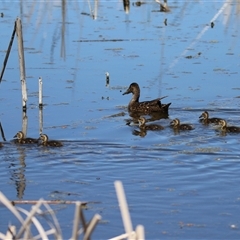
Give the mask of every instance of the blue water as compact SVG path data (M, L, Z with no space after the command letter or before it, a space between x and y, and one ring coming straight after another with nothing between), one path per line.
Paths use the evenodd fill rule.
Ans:
M39 137L38 82L40 76L43 80L43 130L50 138L63 141L64 147L55 149L32 146L16 146L9 141L22 127L21 91L18 62L17 39L15 39L0 89L1 94L0 119L7 141L1 150L0 165L0 190L10 199L37 200L41 198L48 200L90 201L84 213L89 221L96 212L103 217L93 234L93 239L106 239L122 234L124 231L114 186L114 180L122 180L124 187L134 228L139 224L144 225L146 239L235 239L240 237L239 176L239 135L235 134L222 135L216 126L202 126L197 119L203 111L208 110L211 117L220 117L226 119L230 125L240 125L239 60L239 28L236 2L229 3L214 22L214 28L208 28L199 39L199 35L223 6L224 2L169 2L171 13L160 13L158 4L154 2L147 2L138 7L131 2L129 15L125 13L121 2L100 2L98 6L98 16L94 21L89 15L89 6L87 2L71 1L66 3L65 20L63 19L61 2L11 2L1 1L0 8L4 15L0 20L1 37L0 58L3 62L16 17L21 17L23 26L28 95L28 137ZM122 94L131 82L138 82L141 88L141 99L146 100L167 95L163 102L172 102L169 112L169 118L157 121L166 128L159 132L150 132L144 137L133 135L138 126L126 126L126 121L130 119L126 108L131 96ZM72 231L72 222L74 215L74 205L58 206L53 205L61 225L64 238L70 238ZM177 117L195 126L193 131L176 134L168 127L171 120ZM0 232L5 233L9 222L19 224L5 208L1 207ZM107 70L110 74L110 85L106 87L105 76ZM29 205L20 206L30 210ZM229 22L225 21L230 12ZM167 27L163 22L167 17ZM90 2L92 9L95 2Z

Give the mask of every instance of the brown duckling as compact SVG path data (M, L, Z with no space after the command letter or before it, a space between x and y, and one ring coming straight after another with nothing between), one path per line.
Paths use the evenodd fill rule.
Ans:
M20 131L12 138L16 138L18 139L14 139L14 143L21 144L31 144L38 143L38 139L30 138L26 138L24 133L21 131Z
M144 130L142 131L149 130L162 130L164 129L161 125L153 124L146 125L146 119L143 117L141 117L138 119L139 125L140 130Z
M192 125L188 124L180 124L180 120L178 118L174 119L174 120L170 122L170 124L174 129L181 130L192 130L194 129Z
M131 112L141 112L139 113L149 114L153 112L160 112L169 114L168 113L168 109L171 104L171 103L166 104L162 104L160 100L166 97L159 98L149 101L139 102L140 94L140 89L138 84L134 82L135 83L131 83L128 89L123 94L123 95L131 93L133 94L132 98L128 105L128 111Z
M39 140L41 141L40 145L52 147L59 147L63 146L62 142L54 140L48 140L48 136L45 134L41 134Z
M212 123L219 124L220 120L223 120L220 118L209 118L209 113L206 111L204 111L201 115L200 117L199 115L200 121L201 122L204 124L208 124Z
M219 123L221 126L221 130L227 132L236 133L240 133L240 127L234 126L227 126L227 124L226 120L223 120L223 119L219 121Z

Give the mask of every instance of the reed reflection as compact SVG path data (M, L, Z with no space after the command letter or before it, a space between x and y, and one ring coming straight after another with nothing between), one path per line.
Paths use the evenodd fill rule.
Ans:
M19 147L18 146L17 150L19 154L18 161L19 159L19 164L16 165L17 167L13 169L10 171L11 177L10 179L15 182L16 189L17 193L17 197L20 199L22 199L24 195L24 193L26 186L25 170L26 168L25 159L26 157L25 148ZM16 164L11 165L15 167L15 165ZM11 169L11 166L10 167Z

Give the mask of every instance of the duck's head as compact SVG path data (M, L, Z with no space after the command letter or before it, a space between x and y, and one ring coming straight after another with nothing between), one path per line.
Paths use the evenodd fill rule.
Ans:
M20 139L24 139L25 137L23 132L21 131L20 131L12 138L16 138L20 140Z
M224 128L227 127L227 123L226 120L222 119L219 121L219 123L223 129Z
M39 138L39 140L41 140L43 142L47 142L48 140L48 136L45 134L41 134Z
M139 94L140 94L140 89L138 84L134 82L135 83L131 83L129 87L126 91L126 92L123 93L123 95L131 93L136 94L134 93Z
M209 114L206 110L205 112L203 112L199 118L208 119L209 118Z
M171 126L175 127L180 125L180 121L177 117L176 119L172 120L170 123Z

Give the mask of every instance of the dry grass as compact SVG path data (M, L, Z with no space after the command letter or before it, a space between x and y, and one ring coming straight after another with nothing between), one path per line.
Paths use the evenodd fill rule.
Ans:
M20 223L20 227L18 228L15 226L11 225L6 229L6 233L0 233L0 239L5 240L15 239L13 240L43 239L45 240L51 238L57 239L59 240L63 238L60 226L55 214L53 210L50 206L49 201L45 201L41 199L34 205L32 207L31 211L28 211L22 208L13 205L11 201L6 198L2 192L0 192L0 201L16 218ZM145 239L144 234L144 229L142 225L137 226L136 231L133 231L132 224L124 191L121 181L116 181L115 185L123 222L125 230L125 233L119 236L112 238L112 240L129 239ZM75 213L73 221L72 236L69 238L72 240L77 240L80 236L84 240L88 240L101 218L100 214L95 214L89 223L86 222L83 211L83 207L87 203L76 202ZM45 229L38 219L39 216L43 217L47 224L49 228ZM38 233L35 236L32 232L33 226L34 226Z

